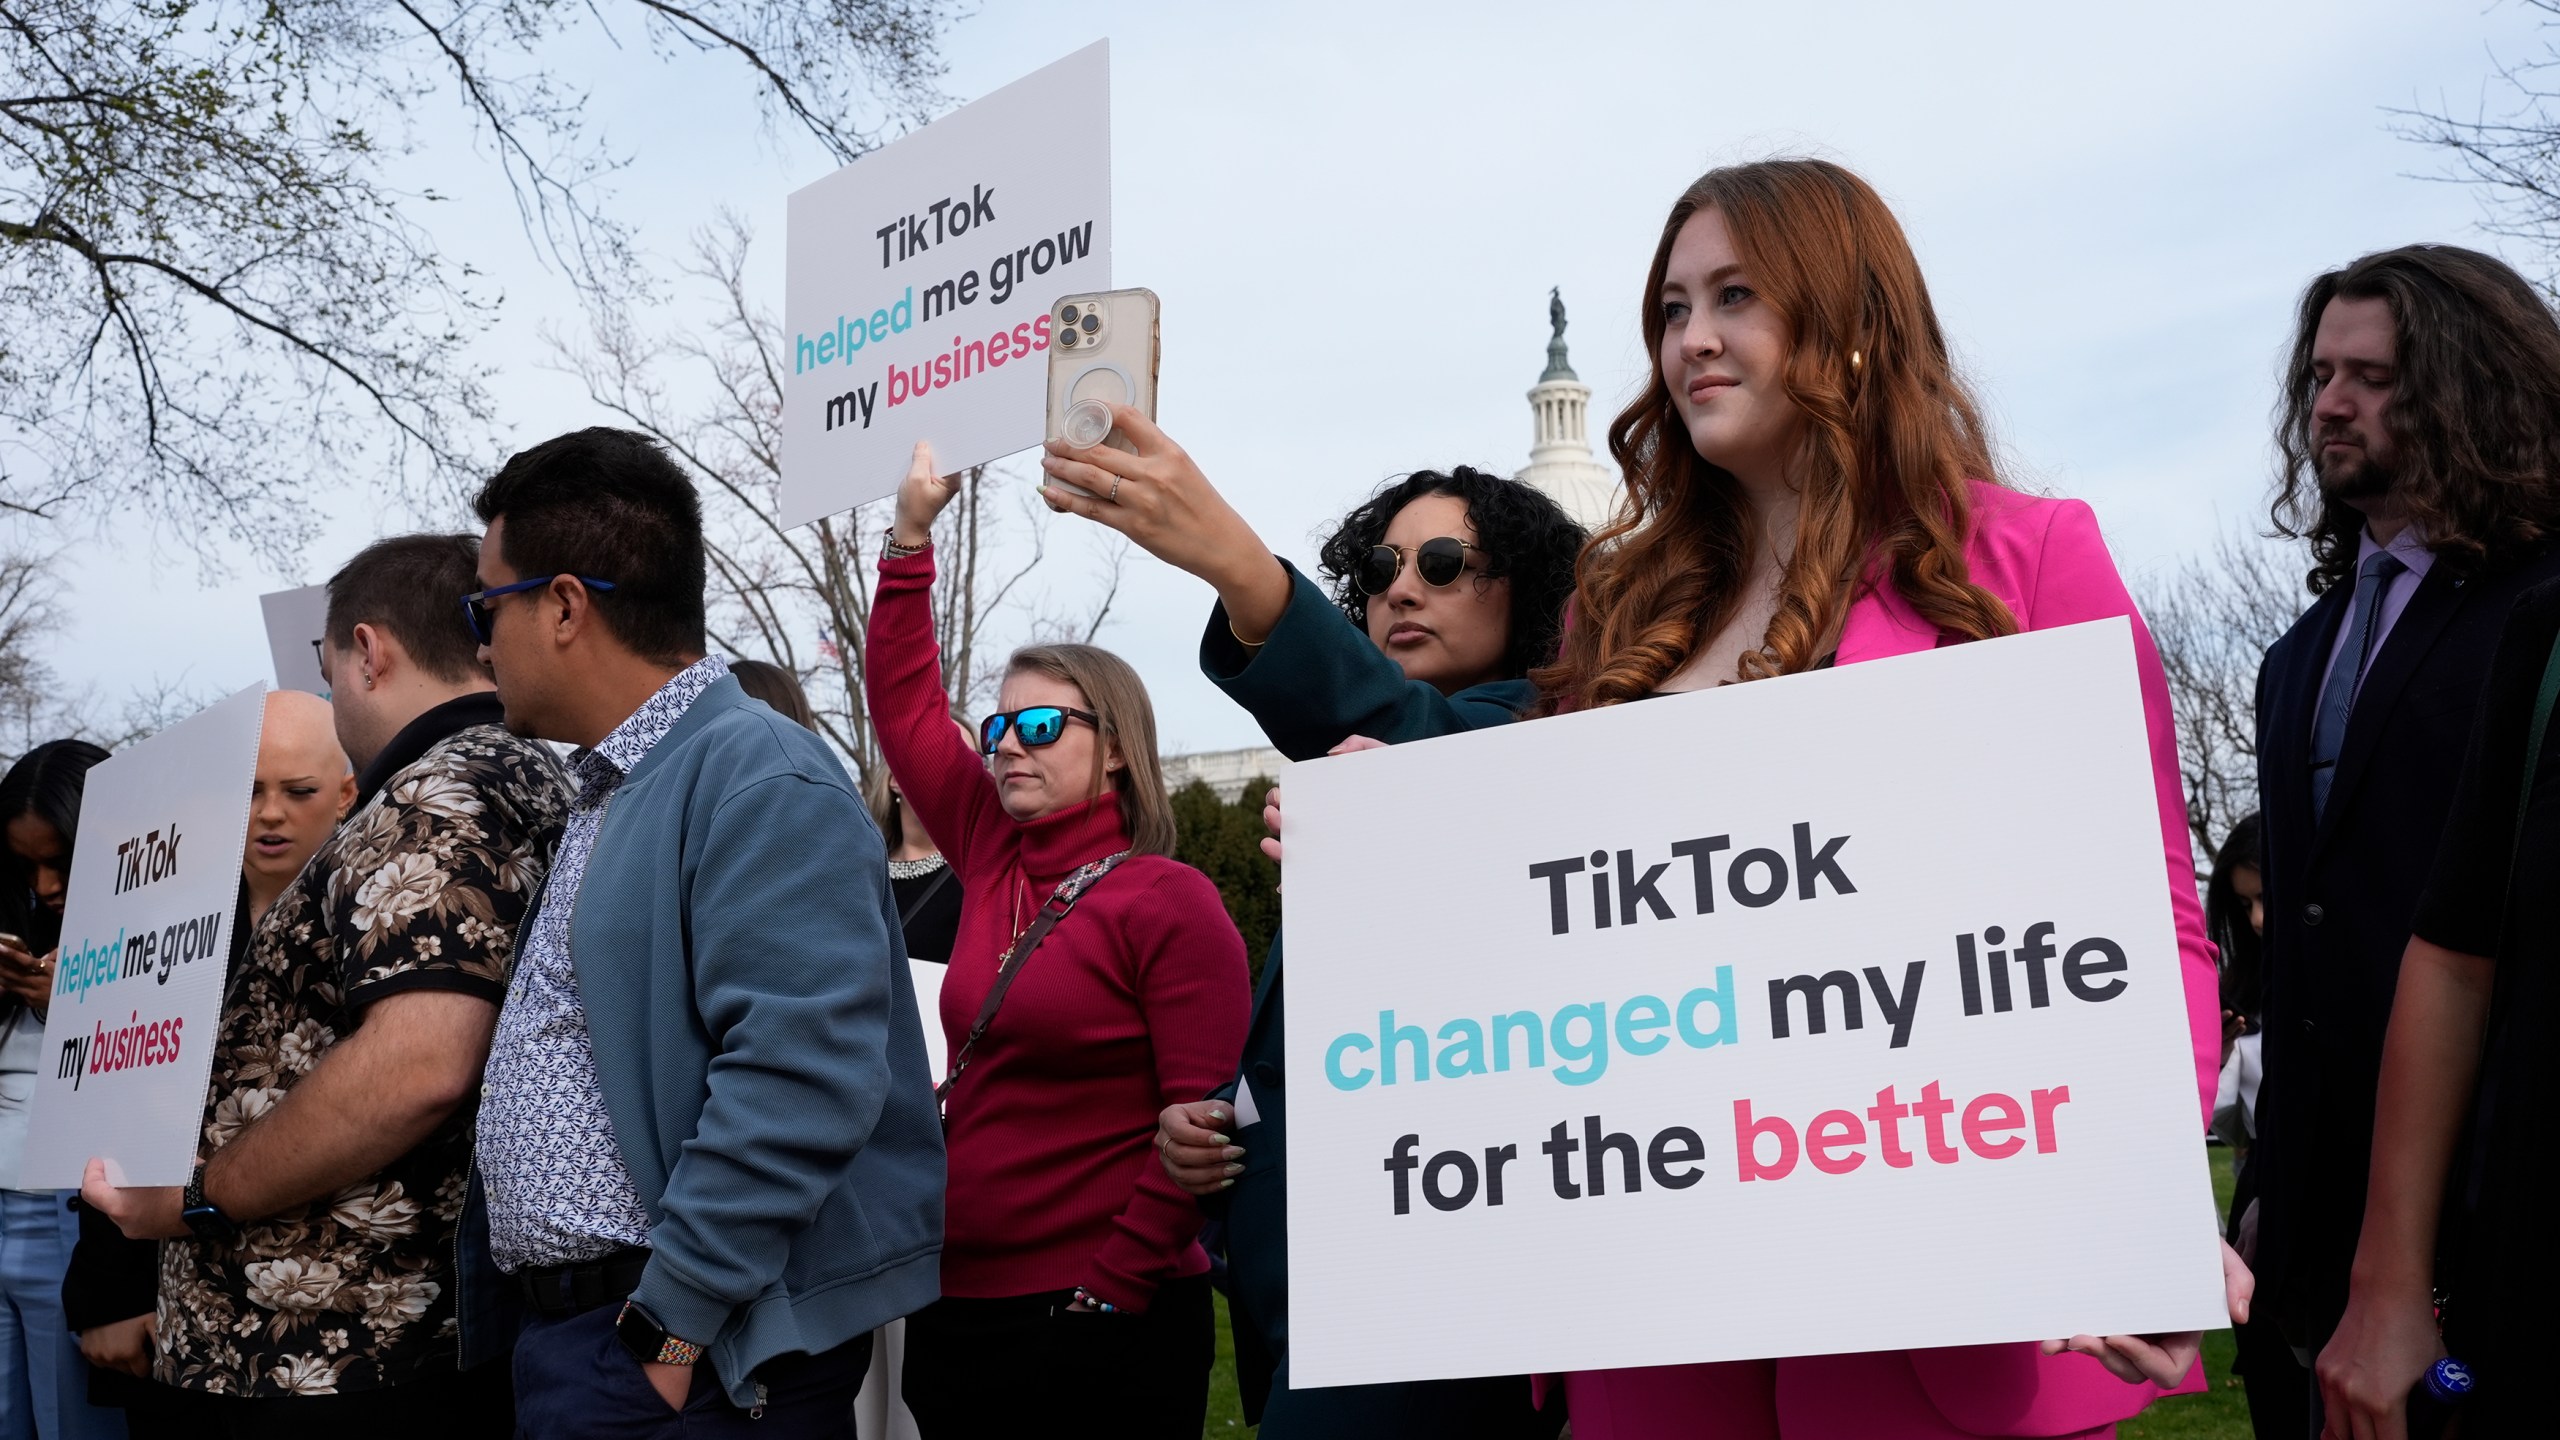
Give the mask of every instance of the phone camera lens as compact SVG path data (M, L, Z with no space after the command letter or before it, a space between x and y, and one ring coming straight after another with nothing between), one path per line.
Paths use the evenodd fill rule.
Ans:
M1073 329L1067 329L1060 332L1059 342L1062 347L1071 348L1078 344L1079 338L1078 333Z
M1079 308L1070 304L1063 309L1061 317L1063 323L1071 326L1077 323L1079 316Z
M1099 316L1088 312L1080 321L1082 330L1089 335L1099 330Z

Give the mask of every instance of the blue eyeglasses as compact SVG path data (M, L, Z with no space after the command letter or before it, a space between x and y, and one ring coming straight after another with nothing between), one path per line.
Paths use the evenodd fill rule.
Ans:
M487 602L511 594L542 587L561 577L560 573L522 580L503 586L488 588L465 595L461 599L467 622L477 643L484 646L492 643L492 616ZM570 576L591 589L608 593L616 588L612 582L581 576Z
M1061 737L1068 719L1080 720L1100 730L1100 718L1091 712L1070 707L1036 706L991 715L981 722L979 733L982 753L993 754L1010 726L1026 749L1054 744Z

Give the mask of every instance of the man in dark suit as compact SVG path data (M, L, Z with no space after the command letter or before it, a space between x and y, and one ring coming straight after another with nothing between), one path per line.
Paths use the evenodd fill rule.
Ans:
M2449 246L2412 246L2367 256L2312 283L2301 304L2278 438L2284 462L2276 521L2312 546L2314 603L2266 656L2256 694L2266 912L2265 1068L2256 1150L2258 1311L2283 1343L2244 1361L2261 1435L2300 1440L2315 1422L2305 1365L2339 1322L2362 1221L2380 1059L2402 955L2450 803L2477 701L2508 611L2519 592L2560 572L2551 536L2560 526L2560 325L2526 282L2494 258Z

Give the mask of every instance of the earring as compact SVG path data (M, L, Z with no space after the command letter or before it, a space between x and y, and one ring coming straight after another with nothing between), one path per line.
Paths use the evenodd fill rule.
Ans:
M1862 363L1862 351L1852 349L1849 358L1849 362L1853 371L1860 370Z

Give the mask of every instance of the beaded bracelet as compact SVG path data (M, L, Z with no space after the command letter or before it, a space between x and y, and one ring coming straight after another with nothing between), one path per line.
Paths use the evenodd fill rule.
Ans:
M1073 1293L1073 1303L1087 1305L1099 1313L1118 1313L1120 1307L1101 1299L1082 1286L1077 1286Z

